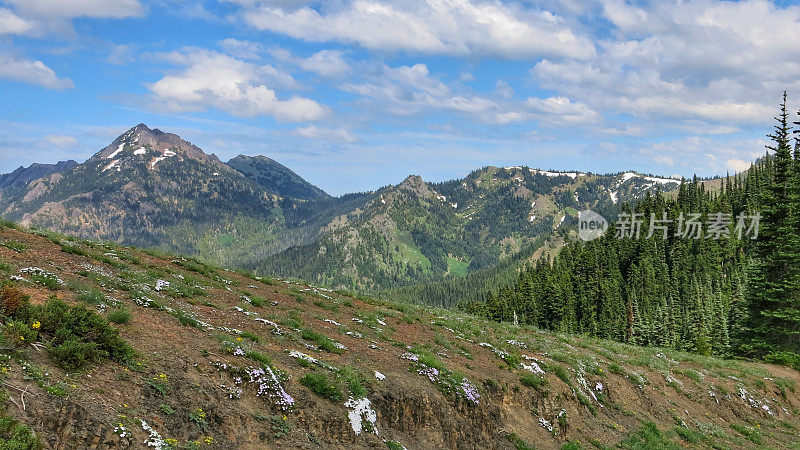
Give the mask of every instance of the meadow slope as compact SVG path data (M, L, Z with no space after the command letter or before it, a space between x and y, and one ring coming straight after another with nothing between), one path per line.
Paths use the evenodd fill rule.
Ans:
M800 419L799 373L785 367L720 359L489 322L460 313L359 298L293 281L252 277L179 257L7 227L0 228L1 321L0 363L5 410L0 417L0 438L24 440L29 427L45 448L213 448L595 448L759 448L763 446L797 448ZM73 320L76 316L92 323L92 328ZM124 343L117 341L109 327L117 330ZM96 343L106 352L90 353Z

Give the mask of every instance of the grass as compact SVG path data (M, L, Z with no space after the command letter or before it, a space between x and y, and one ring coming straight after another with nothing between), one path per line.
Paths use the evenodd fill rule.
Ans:
M313 302L313 304L318 307L335 313L339 311L339 305L335 303L323 301L321 300L317 300Z
M731 422L730 427L742 435L755 444L760 445L764 442L761 435L755 428L744 425L735 424Z
M695 431L685 427L681 426L676 426L674 429L677 434L685 441L691 444L697 444L703 440L703 436L699 433Z
M61 242L61 251L70 254L81 256L88 256L88 252L77 246L67 243Z
M632 433L617 446L625 449L642 450L660 449L671 450L678 450L682 448L664 436L655 423L649 421L644 423L638 430Z
M301 377L300 382L302 385L307 387L314 393L320 397L335 402L339 402L342 398L342 393L338 386L323 373L315 372L311 372Z
M520 382L525 386L533 388L539 390L545 386L549 383L548 379L544 377L532 374L526 374L520 378Z
M362 378L357 371L350 367L346 367L341 370L341 376L344 381L347 385L349 390L353 396L357 397L365 397L368 393L366 389L362 383Z
M175 260L175 264L180 266L187 270L195 272L205 276L209 278L213 278L216 274L216 271L212 267L205 264L197 260L191 259L179 259Z
M79 302L84 303L95 306L101 304L105 299L104 295L99 289L91 287L87 290L80 292L75 296L75 300Z
M182 325L196 328L202 330L203 328L202 324L195 318L191 316L183 310L178 309L174 309L168 313L177 318Z
M0 245L3 247L10 249L18 253L23 253L29 248L27 244L14 240L8 241Z
M342 354L343 350L337 347L336 347L335 343L336 342L324 335L320 334L308 329L304 329L301 334L302 338L313 342L321 349L328 352L338 354Z
M256 343L260 343L262 339L258 336L250 332L246 331L242 331L241 335L240 336L249 340Z
M265 298L258 296L253 295L248 297L249 299L249 303L253 305L255 307L261 307L266 305L269 301Z
M514 433L507 434L508 441L513 445L516 450L535 450L535 447L527 444L524 440Z
M267 355L254 350L250 350L245 352L245 356L251 359L264 365L272 367L273 365L272 358Z

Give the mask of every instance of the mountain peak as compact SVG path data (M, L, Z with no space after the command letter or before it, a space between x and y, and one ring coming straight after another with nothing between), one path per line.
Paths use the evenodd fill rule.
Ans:
M305 200L309 200L328 197L328 194L321 189L309 183L299 175L290 169L270 158L262 155L254 156L240 155L227 162L228 166L234 169L269 191L285 198L291 198Z
M160 163L168 158L187 158L225 167L214 155L208 155L201 149L175 134L164 132L158 129L151 129L143 122L129 129L118 137L108 146L101 150L92 157L89 161L107 161L109 165L105 168L116 168L117 172L126 163L135 163L141 161L146 161L150 169L155 169Z
M409 175L403 182L398 185L398 188L401 189L414 192L421 197L425 197L429 196L434 195L420 175Z

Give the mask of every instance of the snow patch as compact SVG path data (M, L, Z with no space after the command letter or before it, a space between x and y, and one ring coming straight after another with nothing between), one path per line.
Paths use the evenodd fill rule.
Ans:
M140 147L133 152L134 155L138 156L145 155L147 152L146 148L142 147Z
M580 176L584 176L587 174L580 172L558 172L548 171L536 169L530 169L531 173L544 175L549 177L553 177L566 176L576 180Z
M168 157L176 156L176 154L174 151L170 150L166 150L163 152L163 156Z
M611 198L612 202L612 203L616 204L618 200L618 191L609 191L609 194Z
M112 162L105 167L102 171L103 172L112 169L116 167L117 171L121 170L119 166L116 166L118 162L118 160L113 160Z
M120 144L119 144L118 148L111 154L106 157L106 159L114 159L123 149L125 144L124 142Z
M167 158L165 157L161 156L163 157L157 157L152 160L150 164L150 169L153 169L158 162L162 161Z
M380 372L376 371L374 373L375 378L380 381L382 381L386 379L386 376Z

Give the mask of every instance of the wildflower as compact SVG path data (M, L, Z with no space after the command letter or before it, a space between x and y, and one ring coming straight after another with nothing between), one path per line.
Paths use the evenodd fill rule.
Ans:
M31 326L33 329L37 330L41 327L41 323L39 321L35 321Z

